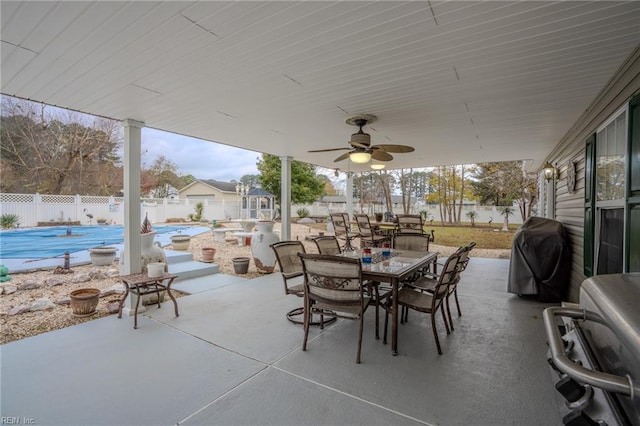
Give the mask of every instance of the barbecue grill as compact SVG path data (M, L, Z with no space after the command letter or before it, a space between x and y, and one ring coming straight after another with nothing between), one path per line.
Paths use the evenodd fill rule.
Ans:
M544 321L549 347L549 361L559 398L563 399L563 423L570 426L591 425L640 425L640 274L597 275L584 281L580 291L579 305L571 304L548 308L544 312Z

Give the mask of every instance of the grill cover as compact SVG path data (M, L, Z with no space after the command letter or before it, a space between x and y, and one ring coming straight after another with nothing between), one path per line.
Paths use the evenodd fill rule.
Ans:
M519 229L514 236L509 270L508 291L519 295L535 295L540 302L558 302L562 301L569 283L569 277L571 265L571 258L569 242L562 224L555 220L537 217L530 217Z

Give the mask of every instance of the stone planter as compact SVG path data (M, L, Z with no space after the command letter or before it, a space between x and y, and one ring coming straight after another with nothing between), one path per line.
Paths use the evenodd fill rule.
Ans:
M216 249L212 247L204 247L201 249L202 257L202 262L208 263L212 263L214 261L214 257L216 252Z
M100 290L95 288L84 288L75 290L70 293L70 303L74 316L82 317L89 316L95 313L99 300Z
M89 250L91 261L94 266L107 266L112 264L115 259L117 251L116 247L96 247Z
M257 231L252 235L251 242L251 252L255 265L259 272L266 273L272 273L274 270L276 262L276 257L271 245L279 241L279 237L273 231L274 221L259 221L256 223Z
M237 257L232 259L235 274L246 274L248 271L250 259L249 257Z
M174 250L183 251L184 251L188 250L190 242L190 236L186 235L175 235L171 237L172 246Z

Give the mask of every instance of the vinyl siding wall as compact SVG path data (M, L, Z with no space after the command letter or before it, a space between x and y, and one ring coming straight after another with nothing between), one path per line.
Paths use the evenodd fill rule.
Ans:
M555 218L563 223L570 237L572 253L571 278L567 299L574 302L578 301L580 285L585 279L583 270L584 213L585 165L585 143L588 137L596 132L597 128L619 109L630 101L634 95L640 94L640 46L638 46L611 79L595 100L577 121L548 157L549 161L560 171L556 183ZM570 194L567 188L567 171L571 161L576 162L576 191Z

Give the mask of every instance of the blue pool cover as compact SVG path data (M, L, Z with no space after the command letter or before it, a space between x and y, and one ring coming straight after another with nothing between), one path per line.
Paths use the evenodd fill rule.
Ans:
M97 226L49 227L8 230L0 232L0 259L21 259L26 258L39 259L63 255L67 251L72 253L96 247L107 246L124 242L123 225L104 225ZM168 233L183 230L186 226L154 226L153 230L159 234Z

